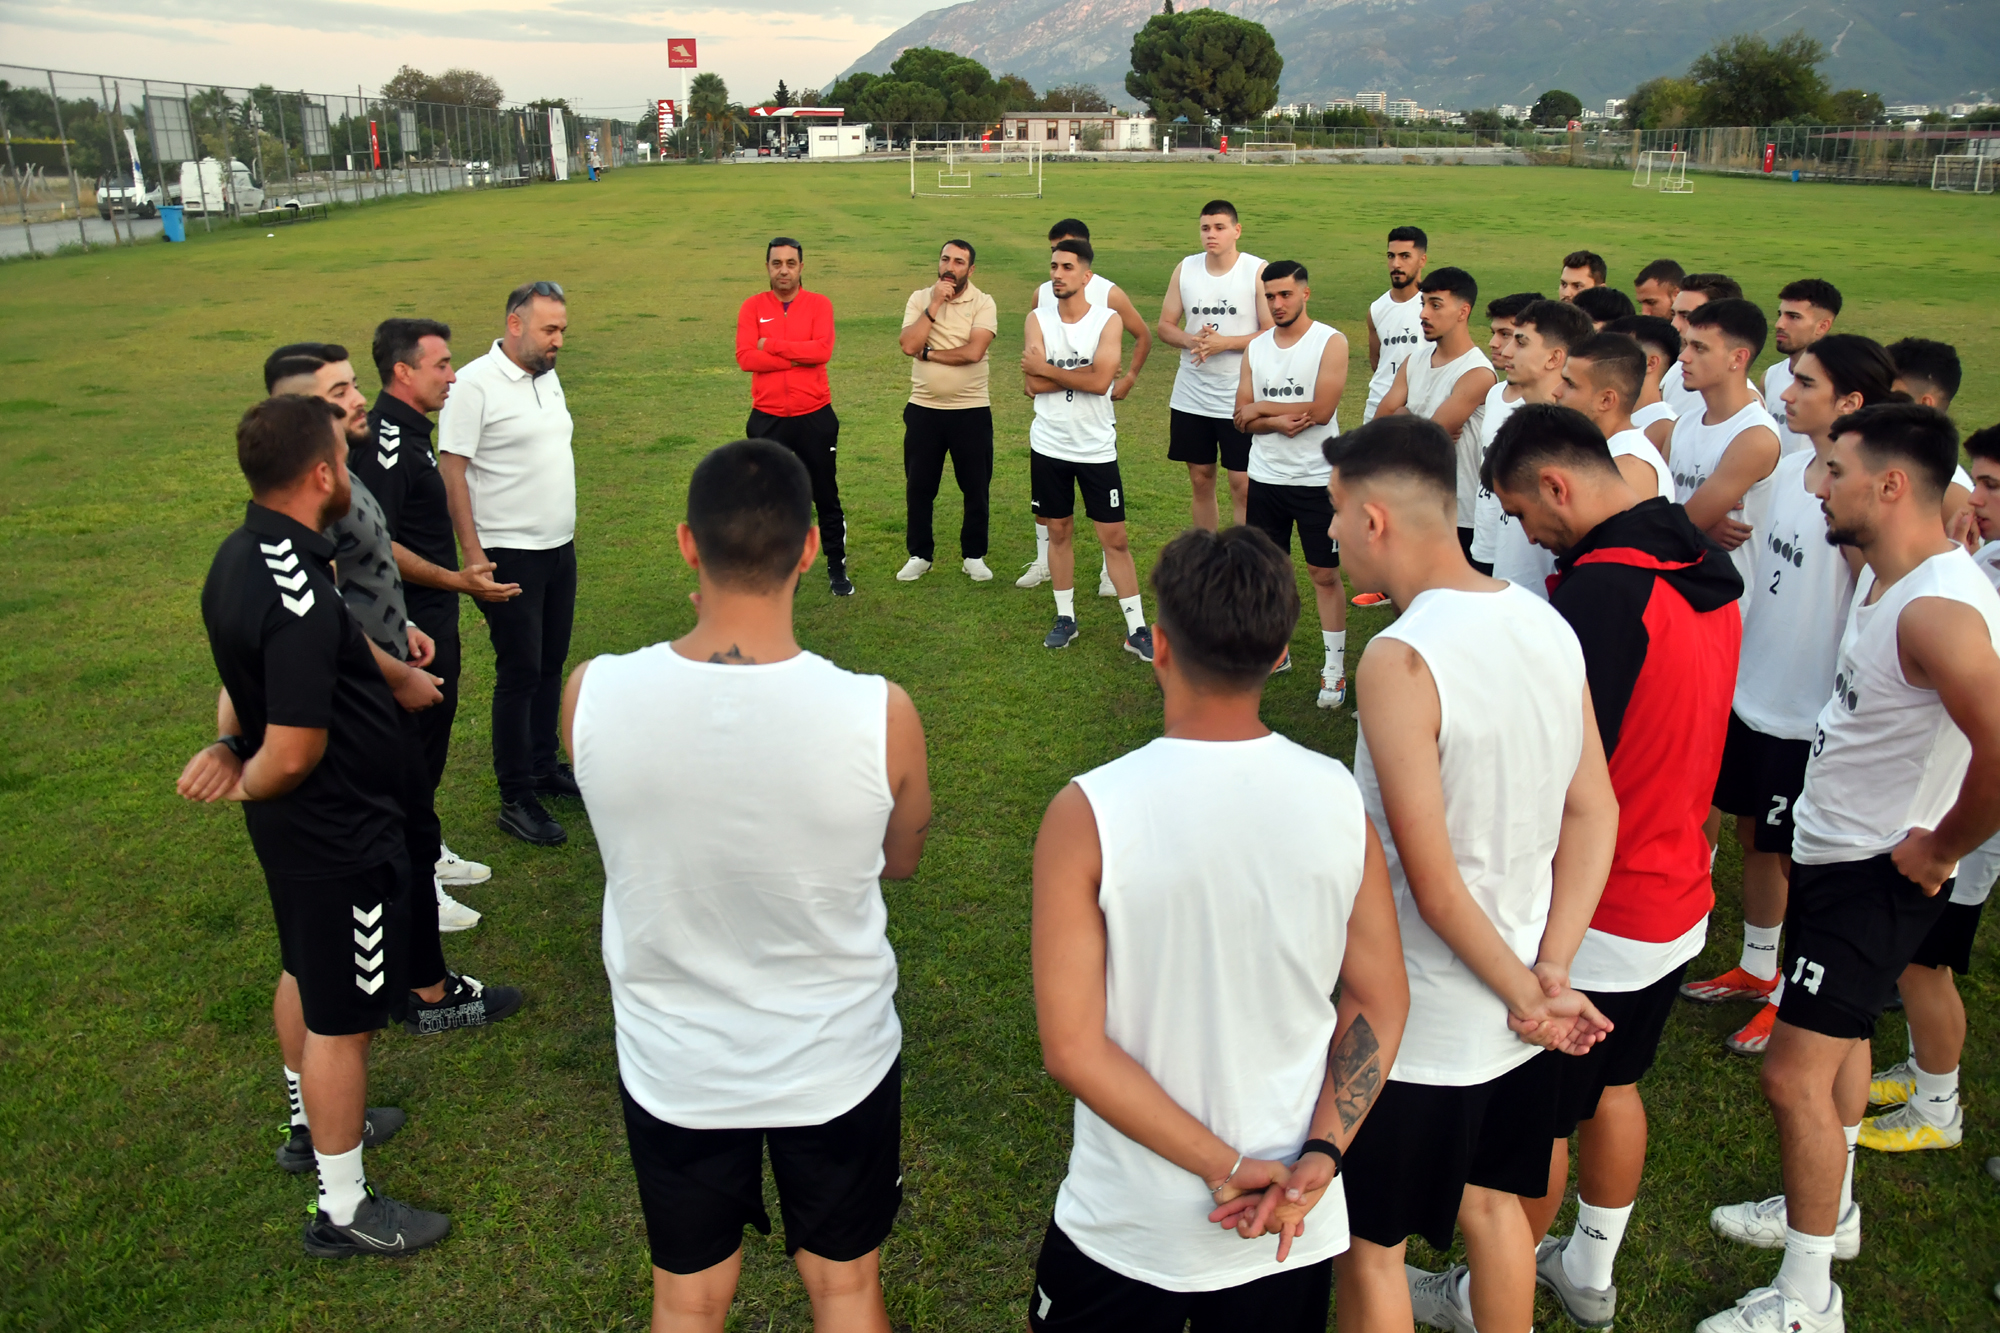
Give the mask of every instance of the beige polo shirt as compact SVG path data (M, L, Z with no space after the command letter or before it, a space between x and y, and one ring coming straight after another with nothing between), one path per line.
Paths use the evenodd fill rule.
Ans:
M988 358L966 365L945 365L925 361L920 356L912 359L912 403L924 407L949 410L990 406ZM993 298L969 282L960 295L942 305L926 342L934 350L959 348L969 342L975 328L997 333L997 307ZM934 294L934 285L914 291L907 302L902 325L905 329L922 318Z

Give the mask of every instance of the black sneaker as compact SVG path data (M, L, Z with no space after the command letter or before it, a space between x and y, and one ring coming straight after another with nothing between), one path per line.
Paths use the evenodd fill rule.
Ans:
M1044 640L1044 647L1050 649L1065 649L1079 634L1077 622L1073 617L1057 615L1052 628Z
M531 796L521 801L504 803L496 822L501 829L530 844L541 846L553 846L565 843L567 836L565 829L551 817L535 797Z
M1138 656L1143 662L1151 663L1154 659L1153 637L1149 626L1142 625L1126 637L1124 644L1125 650Z
M511 986L486 986L474 978L448 971L443 997L433 1004L412 991L409 996L405 1030L412 1035L430 1035L457 1029L489 1025L503 1020L520 1009L524 998L521 989Z
M837 597L849 597L855 594L855 586L847 576L844 562L829 565L830 583L830 592Z
M312 1134L307 1126L292 1125L287 1127L288 1138L279 1146L276 1156L277 1165L288 1173L299 1174L316 1168ZM367 1108L361 1145L366 1148L374 1148L394 1136L407 1120L405 1112L398 1108Z
M534 784L537 795L571 799L581 799L581 793L570 764L560 763L550 772L536 776Z
M446 1215L418 1209L381 1195L369 1187L349 1226L337 1226L314 1208L304 1228L304 1249L309 1256L319 1258L342 1258L358 1256L399 1256L432 1246L449 1234L450 1222Z

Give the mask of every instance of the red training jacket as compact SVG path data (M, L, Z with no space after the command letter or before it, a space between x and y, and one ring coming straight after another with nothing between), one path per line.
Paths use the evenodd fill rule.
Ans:
M735 353L739 368L752 374L753 409L772 416L801 417L831 404L826 365L834 351L835 331L833 308L828 297L802 288L787 307L768 289L745 300L739 311ZM763 349L756 347L759 338L765 339Z

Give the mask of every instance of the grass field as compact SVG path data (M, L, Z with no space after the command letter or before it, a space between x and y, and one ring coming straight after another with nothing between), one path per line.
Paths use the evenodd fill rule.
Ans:
M587 820L568 806L569 846L536 851L497 833L488 736L491 652L467 609L465 703L441 800L448 841L496 868L492 884L463 894L487 919L446 944L457 967L528 989L528 1009L495 1031L380 1043L373 1096L411 1112L411 1126L369 1161L385 1191L453 1215L450 1241L405 1263L328 1265L303 1259L298 1234L312 1186L271 1165L284 1102L267 1010L277 964L266 895L235 810L185 806L171 784L187 754L211 738L215 683L196 604L211 553L242 513L231 432L273 344L323 338L364 350L381 317L420 313L453 323L461 363L497 334L503 291L528 278L562 281L572 304L561 370L576 419L581 595L573 659L679 635L693 618L670 535L694 461L741 430L749 390L730 353L736 304L762 286L761 240L780 231L805 239L808 284L831 294L840 318L833 373L857 598L835 603L815 576L799 602L801 641L842 664L906 684L927 723L938 814L921 873L887 889L905 1029L907 1209L884 1253L890 1310L899 1328L1019 1329L1034 1255L1066 1159L1070 1100L1040 1069L1027 956L1030 848L1041 809L1066 779L1157 734L1158 694L1080 558L1082 641L1061 656L1041 650L1052 600L1010 586L1031 548L1025 403L1012 389L1024 309L1045 270L1045 226L1072 212L1092 223L1102 270L1154 311L1205 199L1226 194L1245 212L1245 249L1311 265L1317 317L1337 323L1358 353L1342 424L1359 420L1366 302L1380 291L1385 228L1421 222L1435 262L1469 267L1489 295L1554 285L1560 255L1583 244L1608 255L1617 282L1660 254L1733 274L1771 310L1784 280L1822 274L1847 293L1846 330L1953 340L1973 369L1956 414L1967 427L2000 418L1993 204L1929 192L1701 178L1686 198L1632 190L1617 173L1567 170L1053 165L1044 201L909 201L896 167L625 170L603 183L424 199L343 213L326 224L0 267L9 334L0 352L0 827L0 1312L5 1330L643 1328L649 1303L646 1250L618 1109L611 1018L597 946L601 874ZM1777 1259L1711 1237L1707 1208L1778 1189L1777 1145L1752 1062L1719 1045L1748 1010L1680 1008L1651 1081L1653 1163L1618 1270L1623 1330L1678 1330L1773 1276ZM1867 1249L1837 1271L1856 1330L1987 1326L2000 1267L2000 1191L1984 1175L2000 1061L1995 956L1984 948L1965 987L1974 1035L1965 1062L1970 1131L1960 1151L1861 1162ZM914 586L890 578L904 558L899 416L908 376L893 339L906 293L927 282L938 241L968 236L1004 316L993 354L999 438L991 585L970 585L953 563L954 491L941 498L939 569ZM1131 529L1141 567L1187 521L1185 473L1163 449L1172 360L1157 355L1120 415ZM1311 596L1295 645L1308 668L1272 682L1265 717L1300 742L1351 760L1353 714L1316 711ZM778 1244L751 1236L734 1329L807 1329L808 1308ZM1739 925L1731 844L1704 968L1733 961ZM1877 1063L1901 1056L1901 1023L1888 1021ZM1357 612L1352 653L1386 618ZM1545 1300L1539 1326L1566 1327Z

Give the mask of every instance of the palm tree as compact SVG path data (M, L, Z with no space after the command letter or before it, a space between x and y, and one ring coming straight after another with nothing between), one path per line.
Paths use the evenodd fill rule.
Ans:
M722 142L726 139L733 144L744 123L739 108L730 102L726 83L719 74L705 72L697 75L689 84L687 113L690 124L701 126L704 131L703 138L714 146L718 155Z

